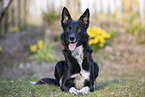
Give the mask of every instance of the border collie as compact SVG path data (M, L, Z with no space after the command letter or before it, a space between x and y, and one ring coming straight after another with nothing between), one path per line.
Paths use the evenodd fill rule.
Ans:
M48 78L44 78L40 80L37 82L32 82L32 84L46 84L44 83L52 84L60 86L61 91L65 91L70 92L70 93L75 95L80 94L86 94L90 92L94 91L95 85L95 81L97 77L99 72L99 68L97 64L94 62L91 53L92 55L93 50L88 43L89 37L86 31L89 25L89 20L90 14L89 9L85 9L87 10L80 16L80 18L76 21L72 19L70 14L66 7L64 7L62 12L61 21L61 25L63 29L61 36L62 45L64 46L63 52L62 50L65 60L61 61L56 64L55 69L54 76L55 74L55 79Z

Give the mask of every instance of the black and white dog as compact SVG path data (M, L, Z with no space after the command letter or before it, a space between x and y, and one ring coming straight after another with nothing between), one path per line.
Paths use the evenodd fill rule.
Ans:
M89 18L90 16L89 9L86 9L86 10L77 21L72 20L71 16L70 16L69 12L66 7L64 7L62 13L61 21L61 25L63 29L63 33L61 34L61 38L63 46L64 46L63 53L65 57L65 60L63 61L58 62L55 67L55 73L54 71L55 79L48 78L44 78L35 83L36 84L42 84L46 83L50 84L59 85L62 91L66 91L76 95L77 94L86 94L90 92L94 91L95 85L95 80L97 77L99 72L99 68L98 66L93 60L91 55L93 51L91 47L89 46L88 41L89 37L86 31L89 25Z

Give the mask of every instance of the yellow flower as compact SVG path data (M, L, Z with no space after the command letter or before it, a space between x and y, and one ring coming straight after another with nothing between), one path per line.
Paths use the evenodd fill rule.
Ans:
M90 27L88 27L87 32L87 33L91 33L92 32Z
M99 45L100 47L104 47L105 41L106 43L105 38L109 38L112 36L109 34L103 29L99 27L94 26L91 28L89 27L87 31L87 32L91 39L90 38L89 43L90 45L100 43Z
M96 26L93 26L92 29L92 33L96 33L98 29Z
M108 33L104 30L102 30L102 36L105 38L107 34Z
M35 44L31 46L30 47L30 52L33 53L37 51L37 45Z
M94 38L96 39L91 39L89 42L90 45L98 43L98 38Z
M39 40L37 43L39 49L43 47L43 40Z
M105 43L105 39L102 37L100 37L100 43L104 43L103 44Z
M101 47L104 47L104 44L102 43L98 45Z
M108 33L106 37L107 38L111 38L111 35Z
M101 34L102 30L102 29L98 27L97 27L95 32L96 32L97 35L101 35L102 33Z
M2 52L2 47L0 45L0 52Z
M19 27L17 26L13 27L10 29L10 32L19 32Z

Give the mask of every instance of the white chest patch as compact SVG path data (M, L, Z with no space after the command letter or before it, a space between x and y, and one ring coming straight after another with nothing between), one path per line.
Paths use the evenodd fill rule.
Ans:
M82 45L78 47L73 51L72 52L72 56L76 59L79 64L81 69L80 73L71 75L71 78L75 78L74 83L75 83L75 87L78 89L80 89L85 86L84 85L85 80L89 80L90 72L85 71L82 67L83 59L84 55L83 50L84 50Z
M74 51L72 51L72 56L76 59L79 64L82 70L83 57L84 57L83 49L84 51L83 46L84 45L80 45L82 46L76 47Z
M75 87L78 89L80 89L84 87L84 84L85 80L89 80L90 73L82 69L80 73L71 75L71 78L75 78L74 83L75 83Z

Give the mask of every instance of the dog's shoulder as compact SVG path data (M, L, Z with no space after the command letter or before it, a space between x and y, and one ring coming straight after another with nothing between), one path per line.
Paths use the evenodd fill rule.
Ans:
M87 52L92 53L93 51L93 50L90 45L87 45L86 50Z

